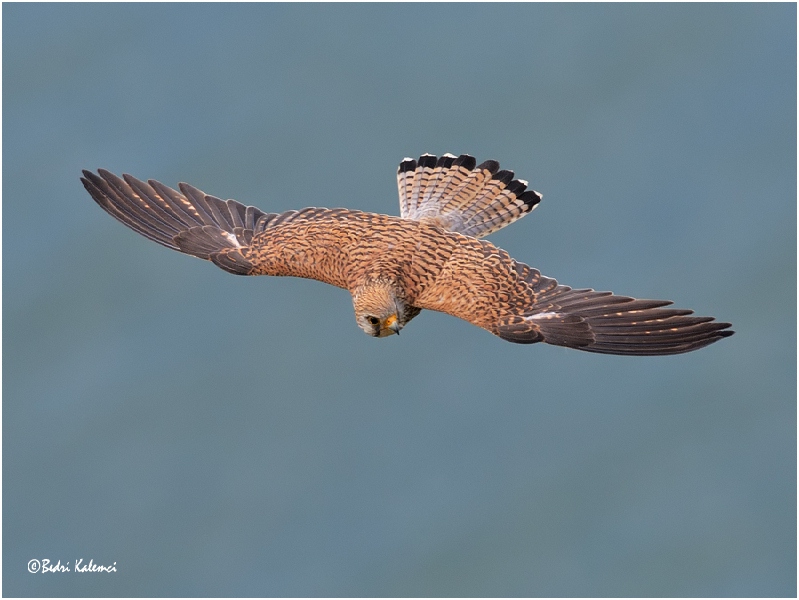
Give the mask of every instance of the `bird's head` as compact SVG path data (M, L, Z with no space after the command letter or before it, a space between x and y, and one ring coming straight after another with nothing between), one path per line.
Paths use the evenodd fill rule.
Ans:
M398 334L407 321L405 303L401 300L401 295L394 284L390 281L376 280L363 285L356 289L353 295L353 301L356 319L359 326L367 334L376 337L384 337L394 334Z

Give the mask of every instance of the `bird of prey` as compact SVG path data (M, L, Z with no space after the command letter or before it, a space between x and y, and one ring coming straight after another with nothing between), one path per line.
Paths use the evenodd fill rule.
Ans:
M309 277L350 291L358 326L373 337L385 337L399 332L423 309L440 311L465 320L513 343L544 342L591 352L622 355L670 355L696 350L732 334L729 323L715 322L713 317L690 316L691 310L667 308L671 301L637 299L589 289L573 289L512 258L508 253L482 238L526 215L538 205L542 197L492 159L477 165L473 156L445 154L440 157L424 153L418 160L404 158L397 172L401 217L345 209L307 208L274 214L231 200L222 200L181 182L179 192L151 179L146 183L126 174L121 178L105 170L83 172L82 183L94 200L109 214L138 233L166 247L209 261L232 274Z

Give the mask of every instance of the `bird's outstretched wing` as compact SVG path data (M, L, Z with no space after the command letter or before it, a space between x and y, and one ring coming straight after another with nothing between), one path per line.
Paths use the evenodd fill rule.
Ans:
M352 239L369 230L369 224L363 213L341 209L309 208L277 214L265 212L232 200L224 200L208 195L186 183L180 183L180 193L152 179L145 183L129 175L119 177L101 168L98 174L83 170L82 183L94 200L108 213L138 233L166 247L211 261L224 270L239 275L283 275L316 279L346 289L348 272L342 230Z
M479 238L505 227L533 210L541 200L541 194L527 189L527 181L515 179L513 171L499 169L499 162L488 160L476 166L476 159L466 154L456 157L448 153L440 157L425 153L417 160L406 157L399 166L397 176L401 216L408 219L428 222L448 230Z
M677 354L698 349L733 334L728 323L716 322L713 317L690 316L693 310L666 308L673 302L662 300L644 300L586 289L573 289L543 275L537 270L514 260L504 251L487 242L453 234L457 239L457 247L436 279L414 302L419 308L441 311L463 319L490 331L503 339L517 343L544 342L591 352L625 355L660 355Z
M138 233L166 247L207 260L219 259L225 262L225 254L248 246L256 233L263 231L267 224L279 216L230 200L225 201L207 194L185 183L180 184L181 193L153 180L146 183L126 174L121 178L101 168L98 175L84 169L81 181L94 200L109 214ZM231 265L226 269L238 274L248 274L253 266L239 256L240 266Z

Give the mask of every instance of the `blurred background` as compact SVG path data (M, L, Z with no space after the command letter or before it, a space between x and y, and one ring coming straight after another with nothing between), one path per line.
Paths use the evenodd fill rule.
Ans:
M4 4L3 11L3 596L115 596L796 596L796 7L792 4L684 5L459 5L103 5ZM556 347L513 345L446 315L424 312L399 337L371 340L356 326L348 293L310 280L232 277L212 265L160 247L120 225L96 206L79 183L80 170L102 167L175 186L178 181L273 212L313 205L398 214L395 169L403 157L450 152L497 159L545 196L535 213L489 239L563 284L660 299L733 323L737 335L696 353L666 358L605 357ZM30 574L28 560L77 561L117 566L113 574Z

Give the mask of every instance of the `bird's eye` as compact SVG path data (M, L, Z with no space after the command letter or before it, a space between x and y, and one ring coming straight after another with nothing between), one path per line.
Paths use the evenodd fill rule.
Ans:
M373 316L369 316L368 315L367 320L371 325L375 326L379 324L379 319Z

